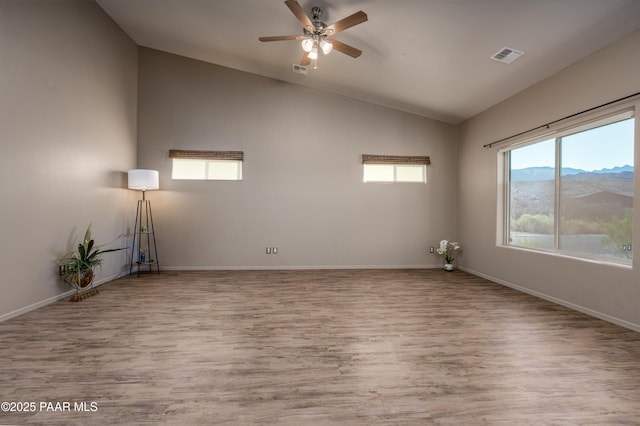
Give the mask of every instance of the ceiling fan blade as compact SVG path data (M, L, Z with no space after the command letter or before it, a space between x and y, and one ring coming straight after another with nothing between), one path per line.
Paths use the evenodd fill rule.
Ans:
M327 34L332 35L336 34L349 28L359 24L367 21L368 17L366 13L362 11L359 11L347 17L328 26L325 30Z
M306 52L305 51L300 62L300 65L305 66L309 65L311 63L311 59L308 57L308 53Z
M299 21L304 29L312 33L315 29L315 27L298 2L294 0L286 0L285 3L296 17Z
M300 40L306 37L302 36L291 35L289 36L275 36L259 37L259 41L266 42L278 41L295 40Z
M339 41L335 39L326 39L332 43L334 49L338 51L354 58L358 58L362 53L362 51L349 45Z

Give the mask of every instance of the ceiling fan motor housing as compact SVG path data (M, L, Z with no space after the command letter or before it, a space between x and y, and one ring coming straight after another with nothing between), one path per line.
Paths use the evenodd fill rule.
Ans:
M313 33L309 32L309 36L314 33L317 35L324 35L327 24L320 20L320 19L323 14L323 10L318 7L313 7L311 10L312 23L315 29ZM307 35L307 31L305 29L305 35Z
M313 7L311 10L311 15L313 20L319 20L321 17L323 13L322 9L318 7Z

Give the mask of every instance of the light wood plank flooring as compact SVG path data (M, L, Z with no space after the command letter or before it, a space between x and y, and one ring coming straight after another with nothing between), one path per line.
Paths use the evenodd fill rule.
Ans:
M0 413L0 424L212 424L251 425L494 424L517 425L538 424L640 424L640 334L535 298L460 271L449 273L439 270L340 270L336 271L246 271L172 272L119 279L102 287L99 295L78 303L61 301L0 324L0 401L29 402L70 402L72 411ZM74 402L95 402L96 411L74 412Z

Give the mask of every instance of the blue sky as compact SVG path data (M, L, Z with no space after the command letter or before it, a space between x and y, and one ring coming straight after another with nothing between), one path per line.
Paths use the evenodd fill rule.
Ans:
M562 153L562 167L568 167L590 171L627 165L634 165L634 118L622 121L568 136L563 138ZM529 167L554 166L554 154L555 150L554 139L549 140L511 151L511 163L512 169L520 169Z

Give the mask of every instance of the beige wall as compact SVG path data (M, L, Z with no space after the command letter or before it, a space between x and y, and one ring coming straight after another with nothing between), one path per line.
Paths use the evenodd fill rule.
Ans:
M460 130L458 205L459 209L458 232L466 250L461 262L465 269L521 289L559 302L640 331L640 273L636 264L634 269L595 263L500 247L496 246L497 182L497 148L483 149L483 145L573 113L640 91L640 31L629 36L462 124ZM640 181L637 173L635 177L634 218L634 247L640 247ZM640 152L637 118L635 164L639 164Z
M94 2L84 0L32 1L0 0L0 121L2 152L0 156L0 197L0 319L49 301L69 289L58 281L56 259L81 238L87 225L92 221L97 242L106 242L126 230L126 224L133 221L130 205L135 200L123 186L123 173L136 163L137 53L135 45ZM127 255L123 252L108 257L98 277L98 282L120 274Z
M160 170L161 191L148 193L153 205L161 267L169 268L374 267L400 266L404 267L438 265L440 260L425 251L442 238L455 238L457 162L456 127L409 114L153 50L142 48L140 53L138 166ZM241 150L245 151L244 180L240 182L172 181L168 149ZM365 154L431 155L427 184L362 184L361 154ZM265 246L278 246L279 255L265 255Z

